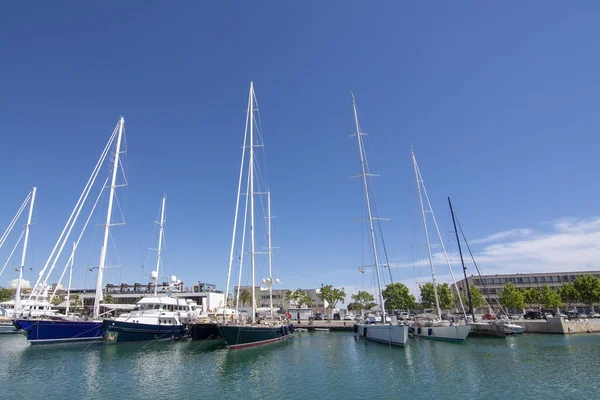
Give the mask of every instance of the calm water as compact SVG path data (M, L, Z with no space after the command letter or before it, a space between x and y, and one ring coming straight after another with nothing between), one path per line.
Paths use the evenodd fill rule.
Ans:
M470 339L464 345L415 339L402 349L357 340L352 333L302 332L286 342L269 346L238 351L215 348L197 342L103 345L58 345L30 347L22 335L0 335L0 398L126 399L237 398L300 399L329 397L336 399L368 399L382 396L393 398L424 398L435 396L445 399L517 399L598 398L600 362L600 335L552 336L530 334L506 339Z

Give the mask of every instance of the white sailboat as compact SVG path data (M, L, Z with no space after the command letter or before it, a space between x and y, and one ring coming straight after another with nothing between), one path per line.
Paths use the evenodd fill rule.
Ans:
M471 329L470 325L457 324L442 320L437 289L437 282L435 276L434 264L432 254L425 208L423 198L423 194L427 202L428 208L427 212L431 215L455 286L456 282L441 236L421 174L413 151L411 149L411 153L419 198L428 254L428 258L430 267L434 292L436 309L438 318L434 320L420 320L415 323L412 330L415 335L420 337L437 340L456 341L464 341L467 337ZM460 304L466 321L466 314L461 299L459 298Z
M357 142L360 157L361 171L360 176L362 179L366 203L368 220L377 281L378 293L377 299L380 305L382 314L381 320L372 323L368 320L363 321L354 326L359 336L371 341L398 346L405 346L408 338L408 330L407 326L395 324L395 318L391 318L388 324L385 314L385 303L382 292L377 242L375 238L375 233L374 220L378 218L373 216L370 192L370 185L368 179L371 175L368 171L368 165L362 139L363 133L360 128L355 98L352 93L352 103L355 122Z
M23 272L29 240L31 222L37 190L34 186L29 193L9 225L0 239L0 247L4 244L18 220L28 205L29 206L26 225L0 272L1 276L23 238L23 243L20 263L17 269L19 273L17 281L17 285L14 299L6 301L0 303L0 316L7 318L15 318L25 313L36 317L44 315L49 315L54 313L47 298L33 300L22 298L23 287ZM8 322L6 322L5 327L8 331ZM11 321L10 325L13 325Z

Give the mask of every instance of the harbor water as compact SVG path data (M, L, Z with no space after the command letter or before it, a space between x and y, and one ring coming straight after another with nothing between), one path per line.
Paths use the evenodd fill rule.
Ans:
M563 336L527 334L503 339L470 338L463 344L440 342L412 338L406 348L394 348L357 339L352 333L322 332L298 332L289 340L268 346L232 351L208 342L154 342L142 344L85 344L30 346L22 335L4 335L0 337L0 398L38 399L42 398L85 399L125 398L130 399L242 399L317 399L324 398L347 399L392 398L495 399L548 399L597 398L599 385L597 373L600 369L600 334Z

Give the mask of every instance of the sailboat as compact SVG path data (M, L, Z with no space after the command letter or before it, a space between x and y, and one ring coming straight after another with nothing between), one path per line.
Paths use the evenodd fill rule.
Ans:
M29 241L31 222L37 190L34 186L26 197L21 206L0 239L0 247L3 245L17 222L29 204L27 221L24 229L9 255L7 260L0 271L1 276L23 238L23 243L20 263L17 269L18 273L17 285L14 298L0 303L0 315L7 319L15 318L24 314L38 316L53 314L55 312L49 307L51 306L47 299L40 299L33 301L22 297L23 287L23 269L25 265L26 254ZM13 322L4 321L2 324L3 331L14 331L14 326Z
M255 195L267 195L268 209L267 221L268 227L268 237L269 277L263 281L271 288L276 281L272 278L271 216L270 211L271 203L270 190L262 191L255 189L255 159L254 148L260 146L255 137L255 109L256 98L252 81L250 83L246 128L242 153L231 248L225 300L228 296L235 244L239 207L244 170L246 149L248 149L248 164L247 181L245 197L244 225L242 231L242 239L239 272L239 281L241 279L247 216L248 209L250 213L249 227L250 233L250 255L252 298L252 315L246 320L240 318L236 311L234 320L227 320L225 312L218 328L220 333L231 349L237 349L262 345L281 341L290 337L294 331L294 327L285 316L277 316L273 314L272 299L272 289L270 289L270 316L266 318L258 318L255 291L255 255L258 254L255 247ZM239 302L239 284L236 307Z
M499 317L496 321L476 321L472 304L471 291L469 285L462 251L461 242L458 234L460 223L457 218L450 197L447 198L451 213L462 267L465 280L470 312L472 316L472 321L470 324L472 328L471 334L482 336L500 337L502 338L508 335L523 333L524 328L511 322L510 320ZM469 245L461 228L462 235L472 260L479 274L479 269ZM498 303L504 314L507 314L500 303Z
M177 290L177 278L173 276L166 296L158 296L157 290L161 264L162 248L165 219L165 212L166 196L163 196L161 204L161 219L159 223L159 232L156 270L152 272L151 278L154 282L154 291L153 296L144 297L136 303L136 308L131 312L112 319L104 319L103 324L105 335L105 342L111 344L121 342L132 342L158 340L178 340L187 333L186 325L197 315L197 306L193 301L171 296L172 291Z
M389 317L390 323L387 322L385 311L385 302L383 296L380 273L380 268L377 243L375 239L375 232L373 211L372 211L370 183L367 178L371 176L368 170L368 166L362 138L365 134L361 132L358 117L356 102L352 93L352 102L360 160L361 170L360 176L362 179L367 210L369 227L374 261L374 268L376 273L378 292L377 298L380 306L382 315L380 322L373 318L373 323L368 319L356 325L355 328L359 336L371 341L398 346L405 346L408 338L408 328L404 325L397 325L395 317Z
M448 321L443 321L441 318L442 313L440 308L435 273L430 241L425 207L423 199L424 194L428 207L428 211L431 215L440 240L441 245L447 261L452 278L456 288L456 282L439 230L424 183L414 153L411 149L411 154L412 158L420 204L422 218L423 222L427 248L435 299L435 303L438 319L417 321L412 330L416 336L435 340L456 341L461 342L466 339L471 329L471 325L453 323ZM461 299L460 300L466 322L466 315Z
M100 311L100 303L102 299L102 285L106 259L106 255L111 225L113 203L117 186L117 173L119 166L122 139L124 132L124 118L121 117L101 155L83 191L43 269L29 298L31 300L47 296L48 288L47 281L50 276L74 226L99 172L114 143L114 149L109 198L104 233L103 245L101 249L96 286L93 314L93 319L65 315L52 318L39 319L19 318L14 321L16 327L22 329L30 344L45 344L102 340L104 334ZM76 243L78 243L99 200L108 178L107 178ZM74 250L66 266L71 265L74 255ZM50 268L46 274L47 267ZM45 277L42 283L42 277Z

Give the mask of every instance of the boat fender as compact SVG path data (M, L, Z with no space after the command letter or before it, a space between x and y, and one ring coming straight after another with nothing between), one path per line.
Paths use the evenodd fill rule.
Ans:
M290 324L289 327L290 333L294 333L295 329L294 325L292 324Z
M284 334L287 335L288 335L288 327L284 325L283 327L284 329Z
M353 327L353 331L354 333L358 333L358 325L355 324Z
M428 335L431 336L432 334L432 329L430 328L428 328Z
M284 336L285 334L284 328L285 327L281 326L280 329L281 336Z
M422 333L422 328L420 327L418 327L417 332L419 335Z

